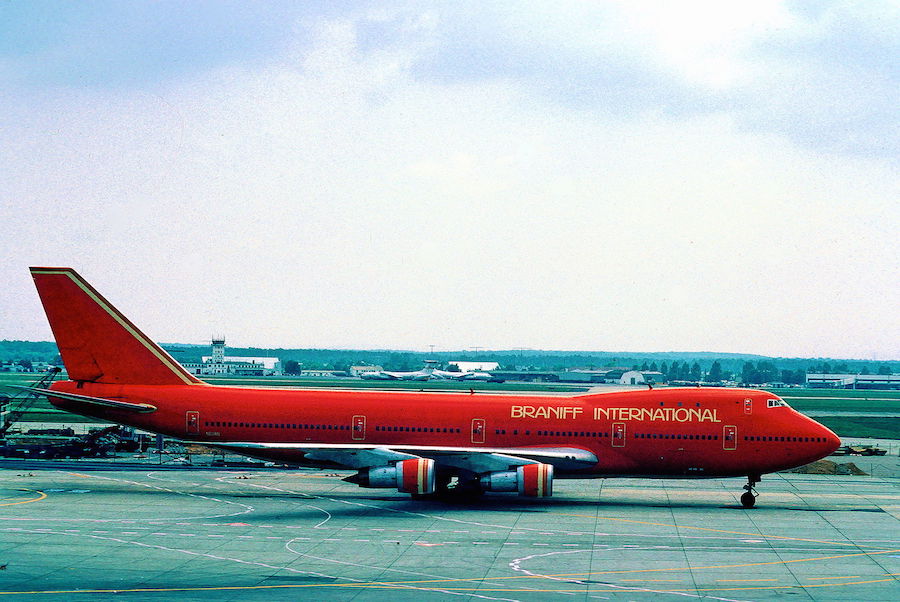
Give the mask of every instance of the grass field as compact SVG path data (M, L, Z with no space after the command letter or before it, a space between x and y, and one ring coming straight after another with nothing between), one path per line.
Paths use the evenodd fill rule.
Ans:
M880 390L846 390L824 389L771 389L774 393L786 400L790 405L799 411L850 411L864 413L900 413L900 391Z
M794 408L802 412L852 412L857 415L827 416L815 416L816 420L827 426L842 437L867 437L900 439L900 417L870 416L866 414L900 413L900 391L812 389L772 389L774 393L782 397ZM412 382L396 381L368 381L350 378L318 379L282 378L224 378L206 377L206 381L212 384L240 386L293 387L318 388L394 389L436 391L466 391L473 389L477 391L530 392L554 392L578 394L587 390L586 386L539 383L487 383L483 382L461 383L441 381ZM57 410L42 398L34 403L24 420L34 422L68 422L75 423L92 420ZM34 383L38 374L0 373L0 385L28 385ZM13 395L15 391L7 389L4 394Z
M828 427L840 437L867 437L885 439L900 439L900 418L894 417L873 417L861 415L859 416L816 416L815 420Z
M831 389L819 388L776 388L772 389L766 389L776 393L785 398L819 397L824 398L833 397L850 399L881 398L893 398L900 399L900 390Z

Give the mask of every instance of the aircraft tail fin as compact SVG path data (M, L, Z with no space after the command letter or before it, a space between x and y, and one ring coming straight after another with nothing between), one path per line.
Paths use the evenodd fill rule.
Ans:
M70 268L31 267L30 270L59 349L70 380L114 384L146 384L151 385L192 384L201 383L166 352L145 335L103 297L74 270Z

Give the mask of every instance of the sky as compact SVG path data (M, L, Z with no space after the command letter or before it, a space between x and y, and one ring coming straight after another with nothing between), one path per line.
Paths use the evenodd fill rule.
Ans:
M162 2L0 2L0 272L0 339L53 340L26 268L33 265L74 267L153 340L201 344L223 334L231 346L429 350L528 349L631 351L715 351L783 356L900 360L900 6L895 2L650 2Z

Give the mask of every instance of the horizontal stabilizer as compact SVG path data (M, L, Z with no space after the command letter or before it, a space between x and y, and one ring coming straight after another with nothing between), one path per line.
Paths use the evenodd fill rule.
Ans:
M39 388L16 385L6 385L6 386L64 400L102 406L117 409L141 413L150 413L156 411L157 407L150 404L142 403L133 403L101 398L61 392L48 389Z

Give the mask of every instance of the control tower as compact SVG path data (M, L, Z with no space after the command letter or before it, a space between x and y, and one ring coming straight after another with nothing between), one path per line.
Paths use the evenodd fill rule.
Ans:
M211 363L216 364L223 364L225 360L224 352L225 348L225 337L213 337L212 339L212 352Z

